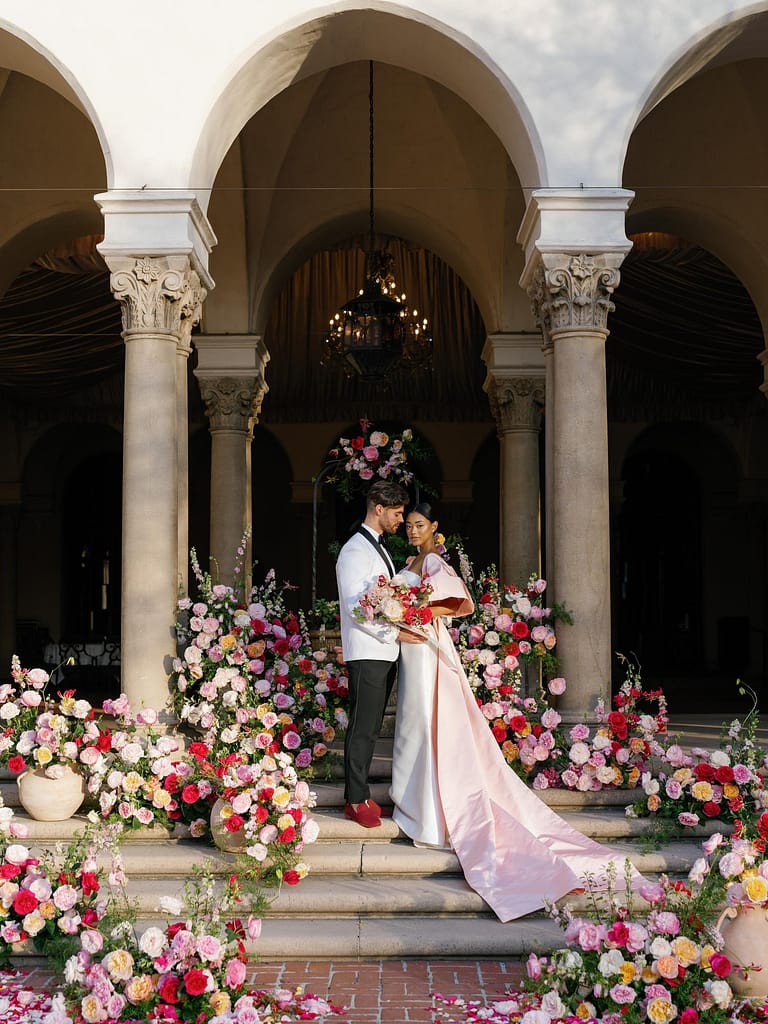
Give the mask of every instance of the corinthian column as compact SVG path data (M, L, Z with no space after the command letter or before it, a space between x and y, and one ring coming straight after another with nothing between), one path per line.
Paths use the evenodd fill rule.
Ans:
M199 322L206 291L200 284L198 275L192 272L188 291L181 310L180 329L176 352L177 463L178 471L178 539L177 570L179 584L184 593L188 593L189 539L189 469L188 446L189 434L188 409L188 361L191 350L191 333L194 326Z
M484 385L496 423L500 445L500 523L501 577L506 581L524 584L531 573L540 571L540 522L539 437L545 393L544 365L540 337L534 334L498 334L489 336L483 351L488 373Z
M242 583L234 574L238 548L245 533L250 532L252 522L251 447L253 432L267 388L264 370L269 357L259 336L218 336L204 335L196 339L199 366L195 369L212 437L211 476L211 524L210 549L216 576L226 584ZM251 562L249 536L242 562L247 569Z
M122 688L136 709L143 704L162 708L167 698L166 675L174 649L173 621L177 590L178 530L177 351L181 330L182 312L188 307L190 291L200 284L185 257L110 257L111 289L122 306L123 336L125 343L125 388L123 462L122 636L121 641Z
M552 443L552 495L556 527L551 543L558 599L574 610L574 626L559 626L559 651L568 688L561 702L563 710L577 718L593 709L598 698L609 701L611 669L609 487L607 433L605 355L608 313L614 308L610 296L618 284L622 254L583 254L543 253L528 291L545 335L553 350L554 424Z

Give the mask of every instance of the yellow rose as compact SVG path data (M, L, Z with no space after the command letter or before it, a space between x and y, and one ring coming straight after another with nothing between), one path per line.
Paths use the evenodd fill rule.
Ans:
M38 910L45 920L50 920L56 916L57 911L55 905L52 900L47 900L39 904Z
M328 726L323 730L322 735L323 739L326 743L331 742L335 739L336 734L335 730L332 726Z
M127 980L131 978L133 971L133 967L134 961L132 955L127 951L123 949L117 949L107 954L103 961L103 965L106 969L112 981Z
M45 920L38 908L25 916L22 921L22 929L27 932L29 936L35 937L45 926Z
M587 1002L583 1002L577 1005L575 1012L575 1016L581 1020L588 1020L596 1017L597 1011L593 1004Z
M637 976L637 969L634 963L630 961L624 961L620 968L621 984L629 985L634 981Z
M506 761L511 764L519 758L519 747L511 741L507 740L503 744L501 749Z
M687 967L692 964L697 963L701 955L701 950L699 946L690 939L684 936L678 936L671 943L673 953L683 967Z
M731 783L726 783L723 787L723 792L724 796L727 800L731 800L739 796L740 791L738 785Z
M136 793L142 786L144 781L141 775L134 771L130 771L124 776L122 785L125 792L131 794Z
M677 978L678 974L678 961L676 956L668 955L659 958L654 965L659 975L667 980Z
M90 1024L94 1022L103 1021L106 1017L106 1012L100 1000L94 994L89 994L82 999L80 1006L80 1012L84 1020Z
M647 807L650 812L654 812L658 810L660 806L661 802L660 798L658 794L651 794L647 800Z
M647 985L657 982L659 976L658 974L652 965L646 965L642 971L642 982Z
M643 753L645 749L645 744L643 740L639 737L631 737L629 741L629 745L630 749L633 753Z
M710 968L710 958L715 952L713 945L707 944L702 947L700 962L702 967L708 971Z
M231 1008L231 1000L229 994L224 991L220 990L211 994L209 1001L212 1009L216 1015L224 1014L229 1012Z
M290 801L291 796L289 791L287 788L280 786L275 789L272 799L273 803L278 807L285 807Z
M257 707L256 712L256 716L259 720L263 720L263 719L271 710L268 704L262 704Z
M47 765L53 760L53 755L50 749L46 746L42 746L34 751L34 756L36 760L41 766Z
M225 821L229 819L234 814L234 810L229 802L225 802L222 806L219 813L221 818Z
M49 727L56 732L60 732L65 726L65 720L61 715L50 715L49 722Z
M166 790L162 788L158 788L153 794L152 799L153 806L162 809L166 807L171 802L172 798L171 794Z
M277 825L278 829L282 831L292 826L295 826L295 822L293 818L290 814L283 814L278 818Z
M278 715L278 721L282 724L286 725L290 724L294 721L291 716L285 712L283 712Z
M627 780L628 788L632 788L636 786L639 780L640 776L640 770L636 767L632 767L627 774Z
M300 862L295 865L294 869L298 875L300 880L301 879L305 878L309 872L309 867L305 862Z
M525 725L521 730L516 730L520 736L525 737L531 733L531 727L530 723L526 721Z
M668 1024L677 1016L678 1010L669 999L661 997L654 997L648 1004L646 1011L648 1018L655 1024Z
M768 899L768 882L761 876L756 875L754 876L742 879L744 891L750 901L754 903L760 903Z
M674 772L672 777L683 785L690 781L693 776L692 769L683 767L678 769Z
M713 792L711 784L705 780L700 780L693 785L691 791L694 798L702 802L706 802L712 800Z
M227 653L235 649L237 645L237 641L235 637L231 635L225 635L220 640L219 645L224 653Z
M151 975L138 975L132 977L124 989L125 996L129 1003L136 1005L150 998L154 990L153 981Z

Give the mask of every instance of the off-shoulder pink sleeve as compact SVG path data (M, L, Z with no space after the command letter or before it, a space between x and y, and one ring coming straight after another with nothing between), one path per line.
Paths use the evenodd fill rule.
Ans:
M436 554L427 554L423 566L423 579L428 581L434 590L430 602L440 604L449 599L457 599L461 602L452 614L457 617L470 615L474 608L473 601L463 581L447 563Z

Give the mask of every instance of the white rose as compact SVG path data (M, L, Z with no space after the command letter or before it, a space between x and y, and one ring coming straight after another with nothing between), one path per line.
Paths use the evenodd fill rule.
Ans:
M144 750L140 743L131 742L126 744L121 751L121 756L130 764L135 764L139 762L144 755Z
M167 946L166 936L161 929L155 926L150 926L143 933L139 941L139 947L145 954L153 958L157 957Z
M730 757L724 750L716 750L711 753L709 760L711 765L715 767L727 766L730 765Z
M642 775L642 787L646 795L651 795L658 794L660 789L659 781L651 776L649 772Z
M722 1009L727 1009L732 1000L733 994L729 985L726 980L719 979L705 983L705 987L718 1007Z
M569 757L572 762L576 764L585 764L588 760L590 756L590 751L588 746L582 742L576 742L571 747L569 753Z
M618 949L611 949L601 955L598 965L598 969L604 977L610 977L620 973L624 958L622 952Z
M670 942L661 936L657 936L652 942L649 948L651 955L656 959L671 955L672 949Z
M554 1019L562 1018L568 1013L567 1008L561 999L557 991L553 989L546 993L541 1000L541 1009L548 1014Z
M75 718L83 720L87 718L92 709L89 702L83 699L75 701L72 711L72 713Z
M27 848L20 844L11 844L6 848L5 855L5 859L8 863L16 865L24 863L29 857L29 852Z
M489 646L496 646L500 643L500 639L499 635L496 631L490 630L485 634L485 643Z
M8 722L19 715L20 710L15 703L8 703L0 706L0 718Z
M395 622L401 620L403 615L403 609L399 601L390 598L383 601L380 608L382 614L387 620Z
M221 741L225 743L231 743L235 741L239 734L239 726L231 726L222 730L220 737Z
M602 750L611 745L611 739L607 736L601 733L597 733L594 738L593 743L593 748L596 750Z
M515 612L525 617L529 616L531 611L531 602L526 596L520 596L515 598L512 606Z

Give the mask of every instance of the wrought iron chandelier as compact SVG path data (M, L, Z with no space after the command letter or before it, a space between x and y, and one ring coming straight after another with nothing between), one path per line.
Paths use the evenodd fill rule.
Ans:
M321 365L341 364L349 376L356 374L366 383L381 384L396 365L419 371L431 368L432 342L428 318L406 305L406 295L398 292L392 269L395 258L386 250L375 250L374 176L374 85L373 64L369 61L369 244L366 253L366 279L357 296L347 301L330 320Z

